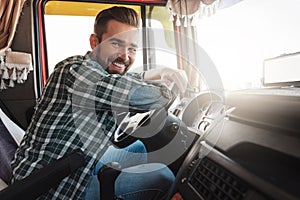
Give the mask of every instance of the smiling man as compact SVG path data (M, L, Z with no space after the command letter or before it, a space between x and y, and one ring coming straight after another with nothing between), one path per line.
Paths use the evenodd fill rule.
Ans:
M101 33L91 34L90 39L91 48L94 49L93 56L98 63L106 69L111 74L117 74L124 75L125 73L133 63L135 59L137 46L137 27L133 25L127 24L114 20L110 20L106 26L106 32L99 31L98 26L95 28L95 32L99 32ZM100 43L101 41L101 45L97 45Z
M162 108L173 98L175 94L162 85L151 85L145 80L163 80L175 83L181 91L188 85L186 75L183 71L166 68L148 71L143 74L131 73L126 73L135 60L137 44L137 33L139 25L138 14L132 9L124 7L113 7L102 11L98 14L95 21L94 32L90 37L90 44L92 51L83 56L76 56L70 57L58 63L48 80L30 125L16 153L12 163L13 175L12 181L22 179L38 169L61 157L70 151L80 148L85 154L87 163L85 167L79 170L74 174L64 179L56 189L52 189L40 199L93 199L99 197L99 186L97 180L95 183L96 175L100 167L109 162L116 161L120 162L126 173L122 172L116 182L116 195L123 199L160 199L164 197L174 179L172 172L164 165L157 163L147 163L146 150L142 143L138 141L123 149L115 149L110 142L118 125L116 116L120 112L129 111L142 111Z

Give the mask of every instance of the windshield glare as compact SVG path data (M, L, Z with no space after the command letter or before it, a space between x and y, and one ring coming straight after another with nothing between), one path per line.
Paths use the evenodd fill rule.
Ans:
M209 17L204 17L200 19L197 27L198 31L199 44L207 53L213 61L217 68L222 79L225 90L232 90L262 87L261 81L263 77L263 66L264 60L286 54L292 54L300 51L300 41L299 37L300 33L300 0L288 0L284 1L276 0L244 0L229 8L217 10L216 14ZM284 73L285 66L280 66L282 67L279 73ZM300 73L297 69L298 79L300 81Z

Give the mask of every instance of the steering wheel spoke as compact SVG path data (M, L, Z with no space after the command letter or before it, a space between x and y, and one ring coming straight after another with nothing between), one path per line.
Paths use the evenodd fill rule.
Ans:
M142 113L129 113L123 118L119 124L117 129L114 134L113 144L121 148L125 147L129 145L139 139L151 137L158 133L162 128L167 117L168 110L172 104L174 102L175 98L168 103L166 107L158 110L152 110Z

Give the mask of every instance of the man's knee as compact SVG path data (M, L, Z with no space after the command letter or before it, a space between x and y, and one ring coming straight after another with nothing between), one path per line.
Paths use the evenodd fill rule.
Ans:
M129 152L140 153L147 153L147 151L145 145L139 140L137 140L137 141L133 143L127 147L124 148Z

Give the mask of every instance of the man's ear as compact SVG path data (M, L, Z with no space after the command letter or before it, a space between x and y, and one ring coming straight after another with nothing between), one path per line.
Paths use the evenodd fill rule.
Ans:
M89 39L90 41L90 45L93 50L99 43L98 37L94 34L91 34Z

